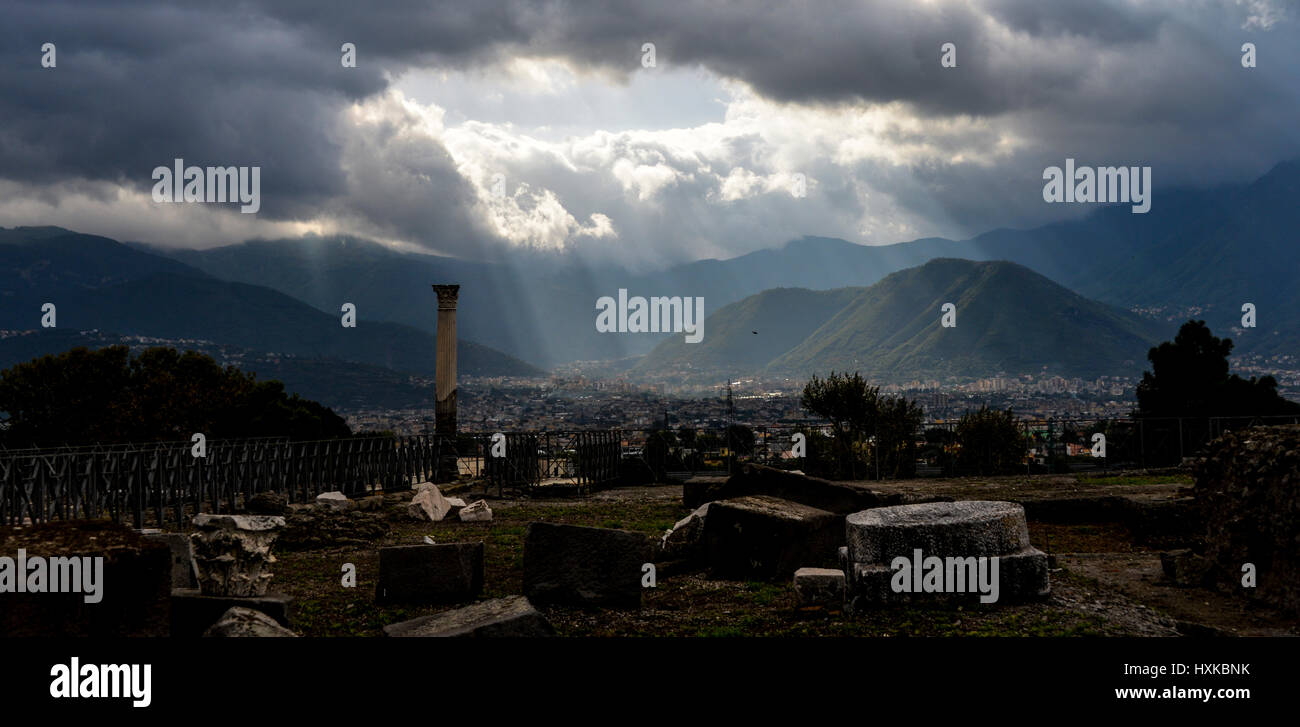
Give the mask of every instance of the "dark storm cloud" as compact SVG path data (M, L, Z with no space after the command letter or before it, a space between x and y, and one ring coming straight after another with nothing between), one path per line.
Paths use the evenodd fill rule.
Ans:
M743 81L769 99L809 105L899 101L912 113L933 119L973 116L1005 119L1003 127L1035 142L1006 168L953 169L932 183L923 168L913 206L965 224L984 225L982 189L1002 178L1029 185L1042 167L1067 155L1124 154L1162 160L1213 183L1297 152L1296 25L1281 24L1270 33L1242 29L1248 8L1230 3L1045 2L1041 0L995 0L973 4L830 0L818 3L685 1L574 2L512 0L352 2L52 2L8 2L0 26L0 178L41 186L71 180L112 181L147 191L152 168L178 157L197 165L261 165L264 217L271 219L365 218L376 228L448 251L494 241L473 214L474 192L438 141L387 143L399 130L372 125L363 139L340 119L351 104L383 93L392 78L410 67L475 68L526 55L567 58L579 67L617 78L640 70L641 43L655 42L661 67L703 65L718 74ZM1260 42L1261 68L1245 73L1237 61L1242 40ZM58 44L58 69L39 67L43 42ZM341 68L339 45L356 43L359 68ZM939 68L940 45L957 45L958 68ZM419 179L425 186L414 192L404 179ZM646 224L614 219L622 229Z
M326 46L341 37L355 38L373 56L403 64L430 61L460 68L522 53L569 58L583 65L622 75L639 69L642 42L655 42L659 65L704 65L722 75L746 81L769 98L804 103L905 101L930 114L991 114L1055 104L1074 96L1095 97L1094 73L1121 74L1141 69L1098 68L1106 51L1121 51L1137 58L1166 32L1186 40L1172 68L1199 69L1210 61L1220 70L1209 78L1183 73L1142 90L1163 93L1201 94L1207 87L1248 94L1256 79L1232 77L1231 59L1237 55L1247 8L1229 3L1150 3L1096 0L1045 3L1041 0L991 0L969 4L888 0L826 0L816 3L665 0L650 2L483 0L465 4L405 2L342 5L324 10L314 0L293 0L268 4L263 11ZM959 62L957 70L939 67L940 45L955 43Z
M342 190L337 163L339 144L331 132L339 104L383 89L377 68L342 74L335 48L306 49L292 29L266 19L234 13L139 3L42 4L17 6L4 20L0 48L0 105L5 122L0 138L0 175L39 183L72 176L123 181L148 188L152 168L178 157L197 165L262 165L264 189L288 190L288 194L268 195L263 209L271 216L294 215ZM40 67L40 47L47 41L57 45L57 69Z
M368 154L351 160L353 170L384 158L386 151L371 149L377 140L357 140L340 123L340 112L354 102L374 96L388 87L385 71L401 71L400 62L378 63L384 44L346 33L331 37L320 28L272 15L253 4L43 2L13 5L0 25L0 177L36 185L50 185L69 178L113 182L144 191L152 187L151 171L178 158L197 166L261 166L262 219L310 220L327 211L343 219L368 217L371 229L446 248L481 244L485 236L468 217L472 193L444 149L420 150L395 161L404 173L423 181L422 199L393 216L376 209L377 198L397 194L380 181L358 191L345 166L349 147ZM357 43L362 60L356 68L342 68L340 46L346 41ZM57 69L41 68L41 46L48 41L57 45ZM450 21L446 36L459 37L461 29ZM393 14L390 31L406 27ZM317 16L330 10L313 3ZM373 129L383 141L384 128Z

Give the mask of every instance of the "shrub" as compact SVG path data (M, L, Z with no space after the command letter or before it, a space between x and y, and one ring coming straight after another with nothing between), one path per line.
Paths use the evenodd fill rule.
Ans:
M959 474L976 475L1012 474L1021 471L1026 450L1023 431L1011 410L999 411L983 406L977 411L964 413L956 428L956 437L959 447L956 457L956 468Z

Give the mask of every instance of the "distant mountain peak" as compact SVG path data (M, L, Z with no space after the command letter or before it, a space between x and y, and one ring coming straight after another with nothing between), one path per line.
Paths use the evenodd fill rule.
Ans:
M976 378L997 372L1038 373L1045 369L1068 377L1136 373L1129 364L1140 360L1157 338L1154 325L1130 313L1084 298L1025 267L1005 260L979 261L946 257L893 273L870 287L819 291L785 288L766 290L720 309L706 321L707 340L693 347L668 340L635 367L641 374L662 375L679 370L684 375L707 379L729 372L802 376L830 370L857 370L878 380L912 380L918 378ZM948 302L956 306L956 328L941 326L942 310ZM766 331L763 337L752 336L754 329Z

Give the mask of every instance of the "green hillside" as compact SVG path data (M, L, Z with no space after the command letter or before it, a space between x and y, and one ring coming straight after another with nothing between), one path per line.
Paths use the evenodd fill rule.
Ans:
M1148 348L1167 334L1164 326L1081 296L1024 267L1008 262L981 262L944 258L889 275L871 287L816 291L783 288L764 292L723 308L706 320L704 341L695 345L672 339L658 346L635 370L646 375L666 368L691 377L714 378L723 373L761 373L800 377L833 369L859 371L880 380L955 377L970 378L1026 373L1089 377L1140 373ZM956 327L941 326L944 303L956 305Z
M435 338L429 331L383 320L376 309L358 303L356 328L343 328L339 303L323 311L288 295L262 286L222 280L179 262L102 237L53 228L0 229L0 328L21 331L41 329L42 306L49 302L57 307L57 332L89 331L235 346L263 354L289 354L302 359L330 359L333 365L346 367L348 362L383 368L398 374L433 375ZM463 339L459 343L459 372L469 376L531 376L543 374L536 367L486 346ZM39 336L9 343L23 354L61 353L59 336ZM432 320L437 300L428 284L419 287L424 315Z
M1043 371L1059 375L1090 377L1111 374L1133 374L1140 371L1148 348L1158 340L1162 327L1121 310L1082 297L1023 267L1009 262L975 262L945 258L890 275L865 291L797 346L767 366L769 371L802 374L828 369L855 370L884 379L950 376L973 377ZM956 326L948 329L941 325L942 307L947 302L956 305Z
M827 291L814 291L801 288L778 288L760 293L724 307L706 319L704 340L687 344L682 336L674 336L657 347L637 364L633 373L650 373L667 369L676 370L683 361L705 372L753 373L796 346L850 302L860 289L846 288Z

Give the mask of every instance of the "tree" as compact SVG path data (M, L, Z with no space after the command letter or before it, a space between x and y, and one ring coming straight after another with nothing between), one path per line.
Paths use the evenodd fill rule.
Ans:
M678 440L683 447L688 448L695 448L697 432L694 428L688 427L680 427L677 431Z
M9 447L32 446L39 443L53 444L119 441L134 411L134 404L119 394L129 386L130 374L127 348L122 345L91 352L85 348L75 348L58 356L48 355L13 367L0 374L0 409L7 414L4 442Z
M917 432L924 419L924 410L913 401L902 397L884 397L879 400L879 409L877 417L875 455L878 460L879 477L907 478L914 477L916 472L917 442Z
M830 421L835 434L849 436L860 435L869 429L878 406L879 389L868 385L860 374L837 374L833 370L825 380L814 375L806 384L801 397L801 407Z
M726 442L733 455L748 456L753 454L755 445L755 434L750 427L740 424L730 424L725 431Z
M666 479L666 473L670 464L674 458L674 450L679 448L677 437L673 431L665 429L655 429L648 433L643 449L643 457L658 482Z
M1149 350L1148 357L1153 369L1145 373L1137 389L1138 407L1136 414L1141 417L1261 416L1300 413L1300 405L1282 398L1277 392L1277 382L1272 376L1244 379L1229 372L1228 356L1233 346L1231 339L1214 337L1204 321L1189 321L1183 324L1172 342L1167 341Z
M807 410L827 419L831 422L838 476L853 479L872 474L882 477L910 477L915 475L916 433L924 418L923 410L914 401L899 397L881 397L878 387L869 386L860 374L837 374L833 370L825 380L814 375L806 385L801 398L801 405ZM874 438L874 447L865 445L867 438ZM873 463L868 460L872 455L877 460Z
M1011 410L999 411L983 406L977 411L964 413L956 426L956 438L959 444L956 460L958 473L984 475L1012 474L1021 470L1026 448L1022 429Z
M837 374L833 370L825 380L814 375L806 384L801 397L801 406L806 410L827 419L831 424L835 465L832 469L837 476L857 479L866 473L866 461L860 445L875 419L879 401L879 389L868 385L860 374Z
M682 427L677 430L677 437L682 449L682 461L685 469L694 470L703 469L703 458L702 445L703 441L696 429L689 427Z
M345 421L331 410L315 402L286 394L280 381L257 381L254 375L230 366L223 368L207 355L156 346L131 357L125 345L93 350L81 347L56 355L47 355L0 372L0 410L7 414L4 436L6 446L21 446L189 440L193 433L202 433L210 439L262 436L284 436L296 439L330 438L351 435Z

